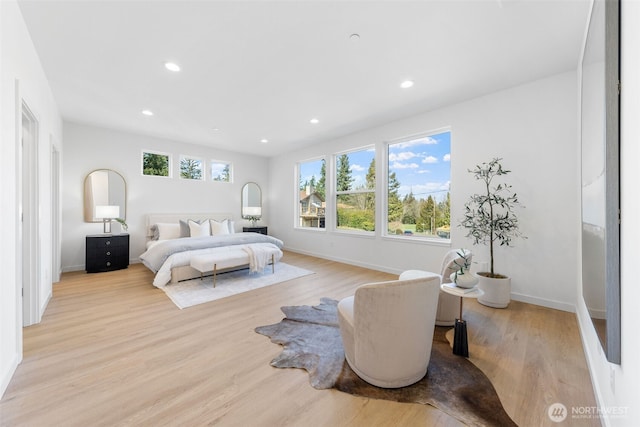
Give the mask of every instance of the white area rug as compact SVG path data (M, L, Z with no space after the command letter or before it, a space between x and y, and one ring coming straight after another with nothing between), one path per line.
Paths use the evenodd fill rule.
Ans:
M272 273L272 266L267 266L262 273L250 273L249 269L245 269L217 275L215 289L213 285L213 276L208 276L202 280L196 279L170 284L161 288L174 303L181 309L212 301L255 289L268 286L312 274L315 272L280 262L275 265L275 273Z

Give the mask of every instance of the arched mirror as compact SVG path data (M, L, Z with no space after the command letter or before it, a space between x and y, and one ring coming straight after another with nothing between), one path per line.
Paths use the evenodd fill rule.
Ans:
M242 189L242 218L252 220L260 219L262 215L261 190L257 183L249 182L244 185Z
M115 171L107 169L99 169L93 171L86 176L84 183L84 216L85 222L103 222L104 218L95 208L99 206L98 211L105 209L113 214L113 218L119 218L126 219L126 183L122 175Z

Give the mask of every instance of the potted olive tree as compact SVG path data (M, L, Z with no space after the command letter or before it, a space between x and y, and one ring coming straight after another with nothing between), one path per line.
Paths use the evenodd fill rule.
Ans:
M484 191L479 194L473 194L465 205L464 218L459 225L468 231L466 237L472 238L474 244L484 244L489 246L490 256L490 267L488 272L478 272L478 288L484 291L484 295L478 298L479 302L490 307L501 308L507 307L510 301L511 285L510 277L494 272L494 243L503 246L511 246L514 239L520 237L525 238L519 230L519 224L515 209L519 204L517 194L511 192L511 185L493 182L494 178L508 174L511 171L503 169L500 158L495 158L488 163L484 162L469 171L476 179L482 181L484 185Z

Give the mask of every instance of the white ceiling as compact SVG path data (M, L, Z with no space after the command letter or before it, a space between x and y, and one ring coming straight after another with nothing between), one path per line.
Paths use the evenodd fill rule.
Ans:
M569 70L577 68L590 1L580 0L368 1L24 1L18 1L64 119L158 137L267 156L271 156L307 145ZM170 73L162 64L171 60L183 67L180 73ZM414 88L400 89L399 84L407 78L415 81ZM141 109L150 109L156 114L152 117L142 116ZM308 123L313 116L321 121L316 125ZM357 41L349 37L354 33L361 35Z

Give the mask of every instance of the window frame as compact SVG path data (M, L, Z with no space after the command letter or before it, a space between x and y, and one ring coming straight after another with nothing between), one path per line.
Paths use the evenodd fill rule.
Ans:
M382 165L384 181L382 187L382 216L383 227L381 231L381 236L386 239L391 239L395 241L412 242L426 243L441 246L451 246L451 232L448 238L439 238L415 235L403 235L394 234L389 232L389 176L390 172L389 163L389 146L398 144L449 132L449 187L448 192L451 197L451 180L452 176L451 159L452 138L453 134L452 127L448 126L428 131L394 139L384 142L383 146L384 148ZM451 206L449 206L449 213L451 213Z
M296 161L294 184L295 188L294 226L294 229L317 232L327 232L327 222L329 210L328 207L328 199L330 192L330 185L327 185L330 180L327 179L327 174L329 173L329 169L326 155L315 157L309 159ZM324 227L320 227L320 219L318 219L318 227L306 226L300 225L301 219L300 211L301 201L300 196L301 194L300 185L301 165L305 163L321 162L324 161L325 171L325 198L324 202L325 204Z
M178 177L183 180L190 181L205 181L206 177L205 175L206 167L204 158L195 156L181 154L179 157L178 169L179 169ZM200 162L200 166L201 178L188 178L182 176L182 160L195 160Z
M208 173L209 179L213 182L231 184L234 182L234 169L233 162L224 160L211 159L209 162L209 168ZM213 177L213 172L212 167L217 164L228 165L229 169L229 181L222 180L218 180Z
M374 237L379 229L377 209L378 211L378 171L379 167L376 163L376 181L373 189L357 189L345 191L337 191L338 183L337 184L338 175L338 158L343 155L363 151L373 151L372 159L377 162L377 145L373 143L371 144L337 152L332 155L332 174L331 198L332 202L331 206L327 205L327 210L330 208L333 218L331 218L331 231L337 233L353 235L353 236ZM338 219L338 196L350 194L370 194L371 192L374 197L373 217L374 223L374 230L370 231L357 229L349 229L339 228L337 223Z
M145 177L168 178L173 178L173 157L171 153L164 152L155 150L151 150L143 149L141 152L140 164L141 168L141 175ZM144 160L145 154L151 154L155 155L166 156L168 165L167 164L168 174L166 175L160 175L144 174Z

